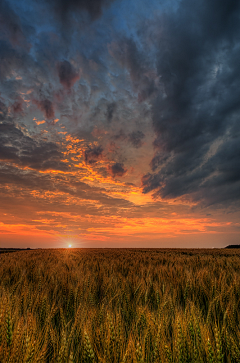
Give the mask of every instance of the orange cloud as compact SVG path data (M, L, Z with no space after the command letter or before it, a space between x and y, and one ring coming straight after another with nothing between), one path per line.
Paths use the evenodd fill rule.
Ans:
M43 124L47 121L43 120L41 121L35 121L36 124L39 125Z

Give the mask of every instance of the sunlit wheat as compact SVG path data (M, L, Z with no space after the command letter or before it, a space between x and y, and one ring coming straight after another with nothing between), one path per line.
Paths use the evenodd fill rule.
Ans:
M82 363L175 363L230 363L240 362L240 283L239 252L223 250L123 250L83 250L68 249L64 250L40 250L14 253L1 255L0 274L0 363L8 363Z

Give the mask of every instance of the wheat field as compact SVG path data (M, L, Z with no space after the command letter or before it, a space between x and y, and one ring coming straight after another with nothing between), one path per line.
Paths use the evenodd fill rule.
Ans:
M0 363L60 362L64 363L131 362L160 362L165 363L176 362L183 363L187 362L202 363L240 362L240 312L240 253L236 250L185 250L139 249L58 249L54 250L37 250L0 254Z

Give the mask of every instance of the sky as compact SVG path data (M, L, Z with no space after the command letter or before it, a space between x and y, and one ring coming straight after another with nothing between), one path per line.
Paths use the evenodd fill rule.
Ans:
M58 248L71 246L76 248L93 247L211 248L240 243L240 21L240 1L232 0L37 0L0 0L0 247Z

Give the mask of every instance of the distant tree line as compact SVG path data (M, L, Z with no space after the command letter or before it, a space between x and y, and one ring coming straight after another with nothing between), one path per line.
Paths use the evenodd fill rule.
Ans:
M224 248L240 248L240 245L229 245Z

